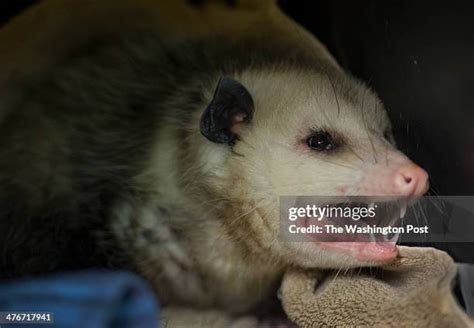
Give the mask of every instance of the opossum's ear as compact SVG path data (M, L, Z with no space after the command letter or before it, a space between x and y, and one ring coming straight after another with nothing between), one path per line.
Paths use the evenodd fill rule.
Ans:
M242 125L250 122L253 118L254 106L252 98L250 94L244 86L237 81L229 77L224 77L219 80L212 100L204 112L201 118L200 127L201 133L208 139L213 142L220 143L226 143L232 146L238 139L238 134Z

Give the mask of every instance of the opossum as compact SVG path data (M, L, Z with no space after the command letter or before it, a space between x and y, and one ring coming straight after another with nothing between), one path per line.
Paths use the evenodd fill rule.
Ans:
M276 293L280 277L287 267L332 268L375 265L392 260L397 254L394 244L348 243L290 243L279 240L279 195L394 195L411 200L424 194L428 187L428 174L396 149L387 113L377 95L360 81L344 72L318 40L282 14L271 0L257 4L238 0L231 9L219 2L189 4L183 1L138 2L63 2L51 0L42 3L5 27L1 41L15 40L17 30L41 17L49 27L1 56L11 67L2 80L0 143L0 268L1 276L10 278L88 267L128 268L142 274L153 286L162 305L221 310L233 314L246 313Z

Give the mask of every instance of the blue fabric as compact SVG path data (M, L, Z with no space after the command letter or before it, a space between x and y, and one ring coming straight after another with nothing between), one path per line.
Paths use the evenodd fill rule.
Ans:
M51 327L68 328L158 328L158 307L151 289L144 280L130 273L124 272L83 271L27 280L3 282L0 286L0 311L37 311L52 312L54 316L54 324L9 324L0 326L9 328L18 327L36 327L47 328Z

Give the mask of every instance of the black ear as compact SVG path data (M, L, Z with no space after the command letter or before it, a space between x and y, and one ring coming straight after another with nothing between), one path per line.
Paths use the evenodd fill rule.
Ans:
M226 143L232 146L238 138L239 128L245 123L249 123L253 117L254 107L252 97L244 86L235 80L229 77L224 77L219 80L212 100L204 112L201 118L200 127L201 133L209 140L216 143Z

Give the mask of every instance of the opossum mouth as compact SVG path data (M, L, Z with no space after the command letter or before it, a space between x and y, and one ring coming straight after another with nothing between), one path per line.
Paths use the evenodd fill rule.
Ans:
M366 203L362 202L342 203L324 204L326 208L331 209L331 216L327 215L316 220L316 224L324 228L324 233L310 236L311 242L316 242L319 246L335 252L343 253L363 262L387 262L395 258L398 253L396 245L399 238L399 229L401 221L406 213L408 204L406 200L397 200L393 201L375 202ZM354 216L354 213L368 213L371 207L373 216L362 217L359 215ZM314 225L315 220L306 218L303 223L305 226ZM328 231L327 225L333 227Z
M396 243L392 242L320 242L319 245L324 248L345 254L353 257L362 262L378 263L376 262L384 263L393 260L398 254Z

